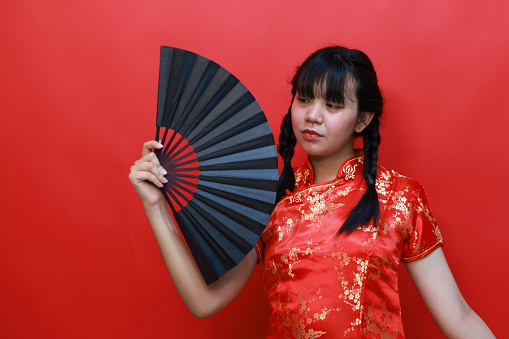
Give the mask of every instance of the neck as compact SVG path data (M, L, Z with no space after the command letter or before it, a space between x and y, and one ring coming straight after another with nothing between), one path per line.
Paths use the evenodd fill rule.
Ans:
M353 148L345 152L331 156L315 156L309 155L309 160L313 168L313 183L315 184L324 182L332 180L336 177L340 167L347 160L355 155Z

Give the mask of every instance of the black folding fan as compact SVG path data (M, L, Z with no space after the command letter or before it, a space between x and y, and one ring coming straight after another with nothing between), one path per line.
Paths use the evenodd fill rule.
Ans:
M161 51L158 95L156 140L161 140L165 148L156 151L160 163L169 172L166 176L169 182L161 189L173 213L175 219L198 265L207 284L214 282L230 269L237 265L254 246L268 221L273 207L278 177L278 160L271 129L262 110L249 91L233 75L217 64L199 55L185 50L162 46Z

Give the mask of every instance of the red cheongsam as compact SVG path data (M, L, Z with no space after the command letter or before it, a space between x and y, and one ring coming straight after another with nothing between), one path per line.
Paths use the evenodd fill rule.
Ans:
M366 189L366 184L363 178L363 156L349 158L341 167L335 179L329 182L313 184L313 172L309 162L295 171L296 184L293 192L286 195L277 205L257 247L263 267L263 283L272 311L269 320L269 338L404 338L398 287L398 268L402 260L407 262L421 258L443 244L441 234L429 210L424 191L421 185L415 181L383 167L378 167L376 186L380 203L380 222L376 228L371 224L355 230L349 235L336 235L339 229Z

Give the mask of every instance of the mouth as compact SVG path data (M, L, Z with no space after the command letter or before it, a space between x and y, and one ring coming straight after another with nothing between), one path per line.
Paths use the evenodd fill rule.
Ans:
M302 131L302 133L305 139L311 140L315 140L323 136L317 132L313 130L307 129L306 129Z

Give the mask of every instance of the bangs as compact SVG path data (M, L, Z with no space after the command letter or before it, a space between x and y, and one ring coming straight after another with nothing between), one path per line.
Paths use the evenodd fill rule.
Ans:
M347 69L343 63L337 61L333 55L331 58L322 57L312 60L307 64L303 64L300 68L298 73L293 80L293 94L299 93L301 95L308 98L322 98L327 101L342 104L346 98L354 102L356 97L355 92L355 84Z

